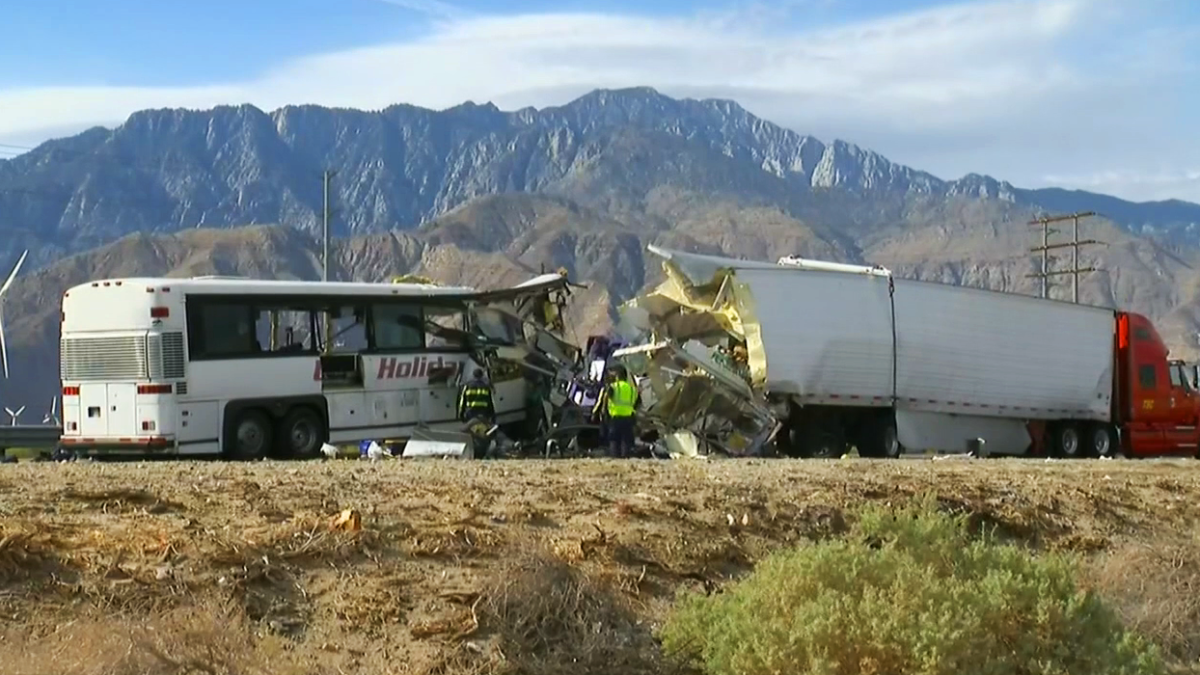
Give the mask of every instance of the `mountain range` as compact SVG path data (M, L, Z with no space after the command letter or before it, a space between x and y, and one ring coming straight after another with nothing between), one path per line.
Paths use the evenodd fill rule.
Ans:
M29 270L4 299L15 386L0 392L0 402L35 405L55 392L58 299L65 288L94 278L138 274L235 274L254 277L319 278L324 172L331 171L332 278L376 280L412 270L443 281L486 287L519 280L544 268L564 267L590 285L572 315L580 335L607 327L614 306L655 280L660 270L643 254L648 243L741 257L771 259L786 255L886 265L902 275L1023 293L1036 292L1037 260L1028 250L1040 242L1040 231L1026 223L1038 215L1088 210L1103 216L1086 220L1081 235L1107 244L1083 249L1082 261L1103 270L1081 278L1081 301L1141 311L1153 317L1178 354L1192 356L1199 327L1200 205L1179 201L1136 203L1078 190L1025 189L979 174L946 181L843 141L822 142L757 118L730 100L675 100L648 88L595 91L561 107L507 111L470 102L439 112L401 104L374 112L292 105L269 113L247 106L137 112L116 129L95 128L0 163L0 256L30 249ZM1055 278L1053 296L1066 297L1066 278Z

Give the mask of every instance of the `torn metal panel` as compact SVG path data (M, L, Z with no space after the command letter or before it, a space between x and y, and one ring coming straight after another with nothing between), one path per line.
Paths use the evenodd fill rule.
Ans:
M742 455L755 453L772 434L776 425L774 416L745 381L709 359L703 345L693 341L682 348L671 342L659 342L620 349L613 353L613 359L625 365L630 373L643 375L639 379L644 419L661 430L662 435L669 436L686 430L696 438L701 446L719 449L729 454Z
M471 436L467 433L423 428L417 428L405 444L402 457L408 458L423 457L432 457L470 459L474 458L474 450Z
M671 263L674 268L689 281L691 285L699 286L711 283L718 274L736 267L738 269L778 269L779 265L759 261L737 260L723 257L669 250L653 245L648 245L648 251Z
M564 370L572 368L579 358L580 349L563 339L562 313L570 288L575 287L562 272L542 275L512 288L481 293L472 304L474 334L471 346L492 369L499 361L552 380L564 377Z

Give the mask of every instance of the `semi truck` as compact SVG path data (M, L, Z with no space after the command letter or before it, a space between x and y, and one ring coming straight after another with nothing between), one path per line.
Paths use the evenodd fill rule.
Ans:
M885 268L821 262L790 257L775 263L739 260L650 247L662 259L669 278L652 302L642 303L657 312L660 331L696 323L672 318L683 313L714 315L713 325L743 341L750 352L751 385L765 396L782 423L775 445L793 456L839 456L854 446L862 456L896 457L906 450L1079 457L1124 454L1128 456L1195 456L1200 445L1200 397L1184 363L1170 360L1168 349L1150 319L1137 313L988 290L897 278Z

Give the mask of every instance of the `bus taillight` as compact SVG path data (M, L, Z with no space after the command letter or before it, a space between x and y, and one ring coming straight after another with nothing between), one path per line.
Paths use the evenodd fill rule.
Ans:
M156 425L154 421L142 421L141 425L142 431L155 431Z
M74 396L76 397L80 395L80 386L62 386L62 396Z
M137 393L141 395L168 394L172 393L173 389L173 385L169 384L158 384L154 385L146 384L137 386Z
M164 306L157 306L150 309L150 314L151 318L167 318L169 315L169 308Z

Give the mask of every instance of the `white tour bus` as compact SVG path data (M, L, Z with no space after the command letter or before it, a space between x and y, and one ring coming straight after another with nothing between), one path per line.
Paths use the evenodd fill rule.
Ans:
M477 326L491 338L516 340L522 327L511 315L485 311L489 305L542 295L569 283L560 275L545 275L515 288L491 292L419 284L333 283L206 277L189 279L135 278L97 281L70 288L62 298L61 357L63 448L102 453L129 451L168 455L221 455L233 459L312 456L324 441L346 443L365 439L406 438L417 426L456 428L457 386L475 367L464 334ZM526 382L517 368L502 381L493 381L499 423L522 422L526 415ZM326 330L333 334L332 348L323 353Z

